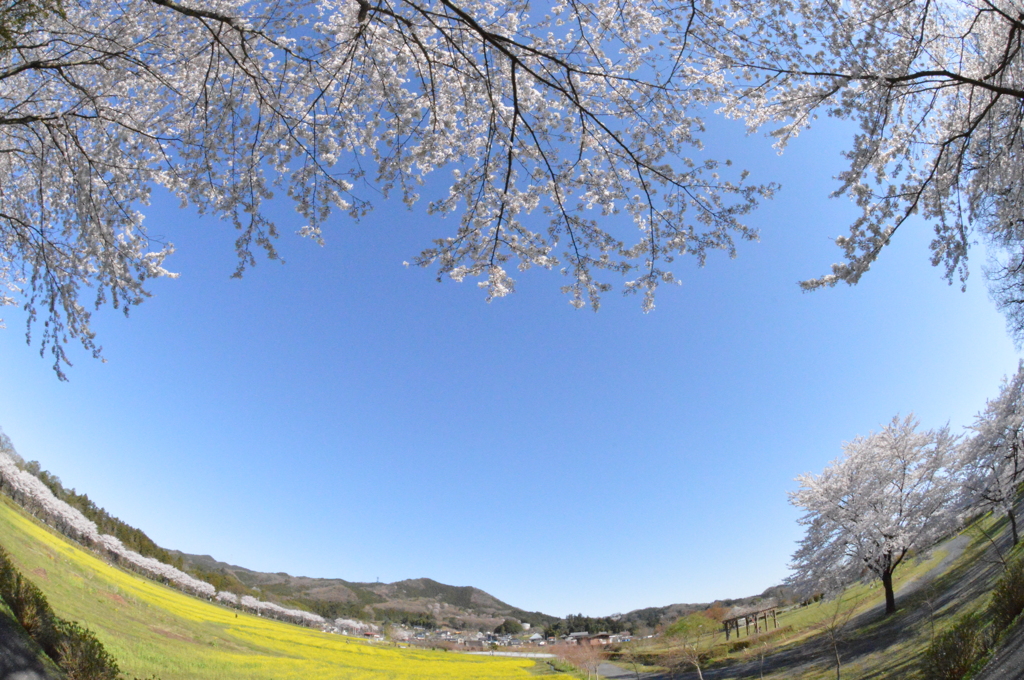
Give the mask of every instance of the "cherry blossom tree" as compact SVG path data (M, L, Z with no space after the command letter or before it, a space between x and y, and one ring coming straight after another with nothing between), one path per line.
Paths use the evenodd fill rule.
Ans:
M1013 544L1019 544L1019 533L1014 508L1020 484L1024 477L1024 362L1020 362L1016 375L1005 380L998 398L987 402L984 412L978 415L972 427L976 434L964 445L963 467L965 472L964 489L968 505L1004 513L1009 520Z
M240 604L238 595L227 591L217 591L215 598L218 602L236 607Z
M66 535L87 545L92 545L102 538L94 522L85 517L79 510L58 499L46 485L37 478L19 466L20 458L12 449L8 451L0 451L0 490L7 494L35 517L50 524Z
M878 432L844 443L844 455L830 464L820 475L805 474L797 478L802 488L790 494L790 503L806 511L800 522L808 528L793 558L791 583L807 588L835 590L863 577L879 578L884 586L887 615L896 612L892 575L911 551L927 550L957 523L955 496L960 482L949 468L956 464L958 438L950 434L948 427L920 432L912 414L901 420L898 416Z
M1021 48L1024 25L1024 7L1019 0L913 0L895 3L882 0L810 0L794 3L728 1L693 4L707 29L698 39L714 98L724 102L727 114L744 119L752 130L768 125L780 148L821 115L852 121L858 125L836 193L849 195L862 210L847 234L836 239L846 260L833 266L830 274L802 283L808 289L858 281L911 216L918 215L933 226L932 263L943 267L948 280L966 281L968 251L977 238L985 239L997 254L992 268L993 291L1019 337L1024 327L1024 217L1024 166L1019 162L1024 145L1024 73Z
M995 254L989 270L994 293L1019 338L1024 331L1024 234L1022 30L1021 0L870 0L749 3L745 0L627 3L620 0L274 0L89 0L26 0L0 9L0 304L23 305L42 354L49 352L61 377L71 339L98 355L90 322L92 307L108 304L126 311L146 298L150 278L173 276L165 264L174 247L149 236L140 211L156 186L237 228L238 276L263 252L273 259L278 228L264 208L277 191L295 203L298 232L318 242L332 212L360 218L372 208L371 199L396 197L411 205L427 190L427 212L454 217L412 261L454 280L477 277L489 300L514 291L513 271L538 267L562 271L571 303L596 307L617 276L651 308L658 285L675 281L673 261L686 254L702 264L711 250L735 254L736 240L757 238L743 217L775 186L747 184L744 173L702 151L704 117L716 109L774 135L780 148L822 114L858 125L836 193L852 197L862 212L838 243L846 259L825 275L802 283L809 289L857 282L908 219L917 214L935 228L930 257L950 281L966 282L969 247L984 239ZM425 189L427 177L440 170L447 178L440 189Z
M214 586L183 571L154 558L142 555L126 547L117 537L100 533L95 523L78 510L59 498L39 479L19 466L21 459L10 444L9 439L3 438L0 448L0 491L6 493L37 518L50 524L63 533L73 539L103 552L107 558L147 576L175 586L186 592L208 600L216 598L219 602L248 608L260 615L269 615L275 618L306 626L324 627L327 622L323 617L307 611L286 608L274 603L264 602L247 595L240 598L234 594L216 590Z
M747 185L745 175L701 152L702 120L688 104L702 102L699 75L682 59L695 15L690 6L596 0L533 4L527 0L186 0L64 0L9 26L11 49L0 50L0 279L5 287L0 303L24 305L30 329L41 329L40 352L50 352L59 376L68 361L64 345L73 338L96 354L86 287L96 288L91 303L127 309L145 300L149 278L173 276L164 265L174 246L151 239L139 211L158 185L201 211L223 217L237 229L238 276L261 251L273 259L278 228L264 209L277 190L295 203L298 232L318 242L332 211L359 218L371 210L370 196L417 202L428 174L447 173L446 187L428 197L427 212L458 217L445 235L410 260L455 280L478 276L489 300L514 290L510 268L561 269L572 304L597 306L613 275L626 275L625 292L641 292L648 310L658 285L675 280L670 264L682 254L702 262L713 249L735 254L735 240L757 237L740 219L774 187Z

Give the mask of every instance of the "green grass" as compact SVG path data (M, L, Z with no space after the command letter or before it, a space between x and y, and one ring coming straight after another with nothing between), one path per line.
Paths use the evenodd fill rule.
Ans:
M932 639L950 627L961 614L980 611L987 605L992 584L999 571L996 554L985 533L994 538L1008 530L1006 518L986 515L975 522L967 531L972 540L963 553L930 583L903 597L899 593L902 587L922 577L948 555L948 551L938 548L925 558L910 561L899 568L894 577L899 608L896 614L886 617L879 615L858 619L861 614L884 604L884 593L879 581L854 585L840 595L841 611L851 611L840 648L843 680L929 680L919 676L918 661ZM791 631L770 640L770 653L817 650L788 667L765 673L764 677L773 680L832 680L836 675L831 649L821 645L824 628L836 612L836 600L826 600L806 606L789 608L778 613L778 628L792 627ZM729 653L723 632L718 632L710 645L707 640L703 646L712 648L713 658L709 668L751 663L744 677L759 677L757 646ZM672 646L670 641L655 639L644 645L655 660L672 658ZM965 583L969 585L961 598L942 598L944 594ZM992 564L993 568L976 577L970 571L982 564ZM738 638L732 634L730 642L748 639L745 632ZM665 666L651 666L644 669L665 672ZM616 665L629 669L629 664L618 660ZM859 647L869 648L866 652L854 653Z
M43 527L5 497L0 499L0 539L20 570L44 592L58 615L88 625L116 658L127 677L193 680L228 678L246 680L394 678L509 680L555 673L557 668L543 661L394 648L263 619L205 602L114 567ZM996 559L991 543L977 528L994 536L1006 531L1006 519L989 516L977 520L970 545L933 583L900 600L900 610L892 617L875 617L855 630L851 624L845 636L850 645L875 638L882 642L856 657L844 651L843 679L917 678L916 662L933 637L947 629L958 615L984 608L996 569L991 570L962 597L938 606L941 594L966 581L973 566ZM835 611L834 600L780 611L778 624L793 629L772 643L775 650L796 649L812 641ZM830 656L823 653L801 665L764 674L771 679L827 680L836 676ZM843 607L852 607L856 615L882 603L884 595L878 583L855 585L842 595ZM905 564L896 574L896 588L922 576L946 556L938 549L930 557ZM719 665L756 661L756 650L728 653L723 633L716 633L704 646L714 648ZM649 649L654 653L671 651L665 640L655 640Z
M961 582L970 567L982 560L995 559L989 542L979 534L972 533L973 539L962 555L952 562L947 569L932 582L899 601L899 611L890 617L876 618L858 628L849 627L845 635L846 643L840 647L843 663L840 676L845 680L922 679L918 669L919 659L933 638L949 628L960 614L979 611L986 605L991 584L986 581L973 584L975 590L967 597L954 600L940 607L934 606L940 595ZM787 612L786 624L803 627L803 633L795 636L785 644L791 648L820 633L821 626L834 610L834 603L825 602ZM765 679L830 680L836 676L833 660L823 655L798 669L788 668L764 675ZM882 602L881 586L858 585L844 593L843 598L853 601L863 598L857 608L859 613ZM925 574L946 555L937 549L930 559L909 565L897 573L897 584L904 584ZM861 639L883 639L872 651L855 656L847 650ZM976 524L994 533L1001 533L1003 521L989 515L978 520ZM923 614L913 621L914 614Z
M126 677L157 677L163 680L271 680L395 679L399 678L505 680L528 679L536 662L530 659L478 656L413 649L400 649L268 620L200 600L112 566L43 527L5 497L0 502L0 539L18 568L44 592L58 616L86 624L114 656Z

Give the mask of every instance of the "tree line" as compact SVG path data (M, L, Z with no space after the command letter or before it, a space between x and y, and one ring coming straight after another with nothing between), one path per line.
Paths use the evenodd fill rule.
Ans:
M131 526L119 519L110 515L105 509L99 507L85 494L78 494L75 489L66 489L58 476L42 469L39 462L33 460L24 463L23 469L37 478L60 500L79 510L83 515L95 524L100 532L115 536L126 547L145 556L153 558L182 570L186 568L182 558L159 546L141 530ZM5 434L0 433L0 450L13 451L13 446Z
M627 630L625 622L618 617L592 617L579 614L567 616L563 619L549 623L544 628L544 636L557 638L575 632L587 632L594 633L601 632L618 633Z
M103 533L96 523L71 504L57 497L50 487L29 471L25 462L17 453L6 435L0 435L0 492L5 493L32 515L73 540L91 549L110 561L193 595L249 611L258 615L315 627L326 627L331 623L320 615L304 610L285 607L275 603L262 601L252 595L219 590L215 586L155 557L132 550L115 535ZM31 468L38 471L38 464ZM137 537L136 530L130 536ZM47 475L52 482L53 476Z

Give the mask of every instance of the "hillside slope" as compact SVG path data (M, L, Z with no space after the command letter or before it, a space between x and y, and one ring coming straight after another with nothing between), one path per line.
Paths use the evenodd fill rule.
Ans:
M475 587L446 585L428 578L411 579L392 583L363 583L334 578L318 578L256 571L219 561L208 555L193 555L171 550L174 556L181 559L186 569L197 573L222 574L235 579L249 589L258 592L268 600L303 606L328 618L343 616L377 620L392 618L398 619L403 615L420 615L439 624L447 624L457 628L492 629L509 616L536 626L547 625L558 618L539 612L528 612L510 605Z
M157 561L145 567L151 572L165 572L158 562L183 571L174 578L196 592L211 588L233 597L247 596L292 610L298 618L310 612L327 619L339 618L378 622L389 622L429 628L446 626L457 629L491 631L507 618L514 618L538 628L555 624L555 630L565 633L581 630L626 630L649 633L689 612L706 608L708 604L676 604L642 609L596 619L580 615L563 620L541 612L529 612L510 605L479 589L469 586L450 586L424 577L392 583L364 583L335 578L315 578L278 573L259 572L217 560L209 555L193 555L160 547L141 530L109 514L83 493L65 487L58 476L42 468L38 461L24 461L8 438L0 431L0 462L6 461L11 480L17 488L14 497L29 496L52 494L52 502L83 514L82 521L94 523L95 534L105 534L136 556L121 555L137 564L148 558ZM752 604L768 596L767 592L760 596L718 602L726 607ZM33 502L49 508L51 502L41 498ZM61 522L69 521L63 512Z
M59 616L85 623L115 657L126 677L157 677L163 680L220 680L227 677L254 680L318 679L324 680L421 678L425 680L459 679L502 680L527 680L533 660L480 657L372 645L363 641L260 618L200 600L111 566L33 520L6 497L0 497L0 536L17 568L35 581Z

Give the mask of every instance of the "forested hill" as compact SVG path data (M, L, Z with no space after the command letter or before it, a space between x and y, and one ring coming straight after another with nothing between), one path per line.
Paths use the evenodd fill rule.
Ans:
M248 593L259 594L268 599L305 607L328 618L343 617L400 622L428 627L447 625L459 628L495 627L509 616L539 626L546 626L558 618L539 612L528 612L512 606L477 588L469 586L451 586L426 578L406 580L393 583L370 583L352 582L340 579L293 576L283 572L273 573L260 572L218 561L209 555L194 555L173 551L173 555L184 563L186 570L205 576L226 576L244 586Z
M259 572L218 561L208 555L191 555L174 551L175 557L181 560L191 572L228 575L247 587L250 593L284 603L304 606L326 617L344 617L402 622L425 626L448 625L458 628L491 628L505 618L512 617L557 634L586 630L592 632L600 630L652 632L692 612L717 607L725 609L751 607L765 601L790 602L794 595L783 586L775 586L758 595L741 598L717 600L713 603L680 603L634 610L624 614L600 617L572 615L563 619L538 612L528 612L512 606L477 588L451 586L426 578L406 580L393 583L368 583Z

